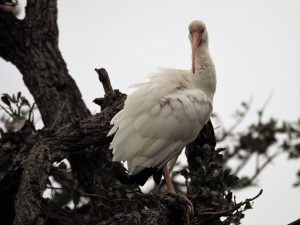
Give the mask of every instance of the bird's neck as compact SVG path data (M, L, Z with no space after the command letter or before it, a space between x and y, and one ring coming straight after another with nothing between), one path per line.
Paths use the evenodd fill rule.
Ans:
M204 44L199 46L196 53L195 64L195 74L196 82L195 80L196 85L206 93L208 97L213 98L216 88L216 78L215 67L213 62L210 56L207 44Z

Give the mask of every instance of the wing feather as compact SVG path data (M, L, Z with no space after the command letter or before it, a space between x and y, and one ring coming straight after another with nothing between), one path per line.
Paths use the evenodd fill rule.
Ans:
M113 161L128 161L128 169L131 174L135 174L147 167L160 167L179 154L186 144L194 140L204 125L208 120L212 110L211 100L198 88L191 86L185 71L177 70L162 70L161 74L155 74L151 76L149 82L136 85L137 89L134 93L128 96L123 109L111 121L113 127L107 135L115 134L114 138L110 146L113 150Z

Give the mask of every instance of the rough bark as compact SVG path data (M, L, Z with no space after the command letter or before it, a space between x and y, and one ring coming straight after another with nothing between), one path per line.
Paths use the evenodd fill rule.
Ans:
M9 13L5 12L0 12L0 55L6 60L11 62L20 70L25 84L31 93L39 109L44 124L46 128L57 128L65 124L90 115L90 113L82 99L78 88L71 76L69 74L65 63L59 50L58 45L57 9L56 0L42 0L38 1L27 1L26 16L24 20L19 20ZM90 160L90 155L79 156L73 155L68 159L72 165L74 175L84 189L88 191L91 186L90 182L85 182L87 177L94 177L102 157L94 154L93 161ZM32 166L28 165L25 170L22 177L21 187L30 181L31 180L24 177L28 168L29 171ZM43 156L45 150L35 149L38 152L29 151L29 154L35 154L38 159ZM51 165L47 163L47 171ZM22 198L17 198L18 201L22 202ZM43 168L36 168L38 172ZM32 158L28 155L29 162ZM40 166L45 166L41 161Z
M113 96L113 100L109 99L105 102L114 102L111 106L105 108L102 112L95 115L66 125L58 129L45 129L39 132L33 137L26 144L10 165L24 168L19 189L16 198L15 208L16 212L14 224L32 224L37 221L40 215L44 213L41 209L48 210L47 206L42 206L42 202L47 203L41 199L42 192L45 188L50 171L52 163L60 160L71 155L76 155L91 154L87 146L98 146L102 148L105 146L106 152L99 149L102 154L102 159L107 162L100 164L103 175L97 181L97 186L91 182L95 189L101 187L101 191L94 191L93 194L85 194L97 198L105 198L105 203L101 202L107 207L96 212L98 213L96 222L102 221L98 224L117 224L121 223L130 224L144 224L144 221L149 221L149 224L154 224L158 221L166 221L161 224L173 224L180 219L173 216L176 215L182 220L182 225L186 219L187 204L184 198L174 195L165 196L157 195L143 195L134 187L135 197L128 197L124 191L124 186L119 183L116 185L117 180L126 180L126 174L121 163L110 162L111 153L107 149L107 145L111 140L105 136L110 128L109 122L114 114L121 109L125 95L115 91ZM55 208L49 211L50 221L55 220L58 225L60 223L53 217L52 210L58 209L52 203L51 205ZM113 193L108 193L102 188L109 188L114 185L115 189ZM102 196L117 195L123 197L119 199L107 198ZM129 207L117 206L118 202L129 203ZM61 210L61 214L65 214L69 216L74 212ZM24 153L29 149L29 158L24 159ZM111 183L104 179L108 174L112 181ZM111 206L115 204L115 209L113 212L107 206ZM20 157L24 162L19 166ZM90 179L86 179L88 183Z
M18 20L11 14L0 9L0 56L4 59L14 64L20 71L23 77L24 82L33 96L38 107L45 127L50 128L57 128L62 125L90 115L90 113L82 99L78 88L74 81L69 74L66 66L58 47L57 7L57 0L38 0L40 1L27 0L26 15L25 20ZM44 150L35 148L36 153L33 150L29 151L28 163L22 177L21 187L18 192L23 192L23 186L31 180L24 177L30 168L30 160L34 158L41 158L44 154ZM73 172L79 180L83 181L81 177L86 177L88 170L76 165ZM77 159L69 158L71 164L75 164ZM50 169L48 163L45 169ZM22 198L18 198L19 201L22 202ZM86 183L82 182L83 187ZM85 162L83 158L81 162ZM31 157L31 154L36 155ZM38 171L42 168L37 168Z
M95 145L96 146L108 146L109 140L106 135L110 127L109 122L113 115L122 107L123 95L116 91L120 101L116 101L112 108L108 108L95 116L91 116L80 121L79 120L57 129L45 129L37 133L25 148L29 150L28 157L25 161L22 167L24 169L19 190L16 199L15 209L16 211L15 224L32 224L39 215L41 207L41 195L43 190L45 190L52 163L74 155L78 155L78 151L87 151L83 154L89 155L90 154L86 147ZM108 163L110 159L110 153L103 154L104 152L100 151L99 153L102 157L102 161ZM93 179L84 179L91 185L93 184ZM123 167L119 164L115 163L113 168ZM95 166L92 160L89 160L89 164ZM93 152L94 157L97 153ZM79 158L78 163L82 162ZM86 171L90 171L88 167ZM99 166L99 161L96 165Z
M14 64L20 71L23 77L24 82L33 96L41 114L45 127L53 128L75 120L77 118L82 118L91 114L82 99L80 91L74 81L69 74L65 63L58 47L57 7L57 0L41 0L37 1L31 0L27 0L26 15L25 20L19 20L9 13L4 12L0 12L0 54L2 58Z

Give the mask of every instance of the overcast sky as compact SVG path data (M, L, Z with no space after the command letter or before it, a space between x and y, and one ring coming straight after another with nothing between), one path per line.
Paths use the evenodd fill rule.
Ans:
M118 1L114 0L106 1L93 0L79 1L64 0L59 2L59 10L60 48L68 66L70 73L78 84L87 105L93 113L98 112L98 108L91 100L104 94L93 68L105 67L109 73L113 86L128 94L133 91L127 88L132 84L145 80L147 75L158 67L166 67L188 69L191 63L191 53L187 27L192 20L199 19L206 23L209 35L210 51L216 66L218 82L214 104L214 108L228 127L233 121L232 114L242 101L253 98L250 113L242 128L255 119L256 111L261 107L272 91L273 96L266 110L265 118L275 117L283 120L294 121L300 116L300 0L274 0L216 1L212 0L206 1L146 1L136 0ZM286 162L286 158L282 156L264 171L259 181L260 186L238 193L239 199L256 195L260 187L264 189L264 194L254 202L254 209L246 212L246 218L242 220L242 225L259 224L277 225L290 222L300 217L300 190L291 187L296 178L295 174L299 167L299 162ZM0 93L15 93L20 90L27 95L30 95L23 83L21 75L15 67L0 59Z

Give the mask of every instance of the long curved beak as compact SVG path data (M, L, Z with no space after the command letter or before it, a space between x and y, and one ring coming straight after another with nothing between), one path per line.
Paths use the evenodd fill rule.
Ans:
M202 35L201 37L201 32L199 31L194 31L192 34L192 72L195 73L195 63L196 51L201 41Z

